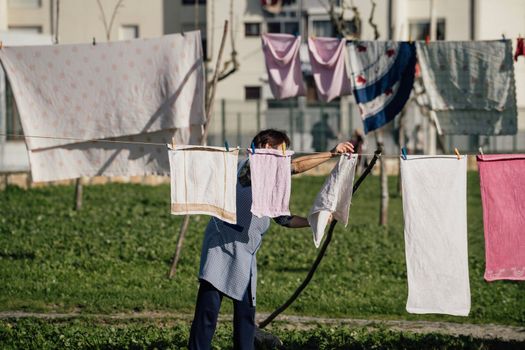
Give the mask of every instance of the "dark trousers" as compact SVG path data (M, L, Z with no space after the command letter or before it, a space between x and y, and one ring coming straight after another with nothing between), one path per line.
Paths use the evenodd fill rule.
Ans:
M194 319L191 327L189 343L189 349L211 349L211 343L216 327L217 321L222 299L224 295L211 284L201 280L198 293ZM250 284L249 284L242 301L233 300L234 311L233 320L233 331L234 349L254 349L255 323L255 308L251 302Z

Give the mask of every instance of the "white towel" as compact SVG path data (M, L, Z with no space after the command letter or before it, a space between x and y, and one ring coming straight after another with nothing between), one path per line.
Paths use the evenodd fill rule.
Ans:
M409 156L407 160L401 160L401 171L403 194L403 204L405 227L404 231L408 284L408 298L406 308L408 312L420 314L427 313L438 313L462 316L467 316L470 310L470 293L468 263L467 235L466 186L466 170L467 160L464 156L459 160L454 156Z
M141 146L131 147L121 144L100 143L94 144L83 140L113 139L128 136L146 139L150 143L169 143L176 129L189 131L192 125L201 125L205 122L204 107L204 72L200 32L189 33L168 35L154 39L141 39L111 43L42 46L4 47L0 52L0 59L13 89L25 135L33 136L45 136L49 138L30 138L26 140L30 156L32 174L35 181L45 181L63 179L66 173L71 177L102 175L142 175L146 173L167 172L167 168L154 166L165 162L156 157L156 152L140 154ZM71 147L56 148L76 143L75 152L69 152ZM124 162L128 159L134 163L129 166ZM112 164L117 158L123 161ZM63 169L69 165L71 169Z
M175 215L198 214L208 214L232 224L237 224L236 207L236 196L238 149L227 151L221 147L185 146L178 146L168 151L169 155L171 174L171 213Z
M331 214L337 220L347 226L351 201L352 197L353 183L358 155L341 155L337 164L333 169L317 196L308 216L308 221L313 232L313 238L316 249L322 240L326 226Z

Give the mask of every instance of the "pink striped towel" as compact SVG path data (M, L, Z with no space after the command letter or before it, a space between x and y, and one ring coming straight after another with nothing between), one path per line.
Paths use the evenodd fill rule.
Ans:
M503 154L499 155L481 155L477 157L477 161L479 169L483 214L485 241L486 266L484 278L488 281L507 279L508 280L525 280L525 154Z
M290 215L289 206L289 202L291 190L291 155L295 152L287 150L284 156L282 150L268 149L257 149L255 154L250 153L249 158L251 175L252 191L252 203L251 212L258 217L275 217L285 215Z

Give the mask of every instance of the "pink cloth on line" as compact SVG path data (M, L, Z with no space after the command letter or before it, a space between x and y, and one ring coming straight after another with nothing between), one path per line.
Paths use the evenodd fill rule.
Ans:
M276 99L284 99L286 98L305 95L305 88L302 76L299 53L300 49L300 36L296 37L288 34L262 34L262 44L265 61L268 74L269 83L272 93Z
M291 190L291 155L295 152L287 150L284 156L282 150L268 149L257 149L254 155L250 152L249 156L252 193L252 203L251 212L258 217L268 216L269 217L275 217L285 215L290 215L289 206L289 202Z
M308 44L309 54L312 71L316 86L318 98L322 101L328 102L338 97L351 94L352 90L350 80L347 74L346 60L345 56L346 50L346 40L334 38L308 38Z
M484 278L488 281L507 279L508 280L525 280L525 154L503 154L501 155L481 155L477 157L477 161L479 169L485 239L486 268Z

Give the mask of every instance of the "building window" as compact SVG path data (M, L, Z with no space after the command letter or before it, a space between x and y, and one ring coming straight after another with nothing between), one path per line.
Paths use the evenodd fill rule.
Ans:
M139 26L137 25L122 25L121 27L120 25L118 36L119 40L129 40L134 39L139 37Z
M261 87L259 86L245 86L245 100L257 100L261 99Z
M182 0L182 4L185 5L195 5L196 1L197 0ZM206 4L206 0L198 0L198 4L204 4L202 5Z
M248 37L256 37L261 35L260 30L261 24L259 23L245 23L245 36Z
M23 137L12 136L15 135L23 135L23 131L18 110L12 90L11 86L6 78L5 85L6 83L6 134L8 134L5 139L10 141L17 140L23 140Z
M33 26L8 26L9 30L20 32L35 34L39 34L42 33L42 26L35 25Z
M299 22L297 21L282 21L284 22L278 21L274 21L272 22L267 22L267 31L270 33L285 33L294 35L298 35L299 33Z
M413 40L425 40L430 34L430 20L411 20L409 26L409 37ZM445 40L445 32L446 26L445 19L437 19L437 27L436 40Z
M41 5L41 0L9 0L8 3L9 7L16 8L39 8Z

